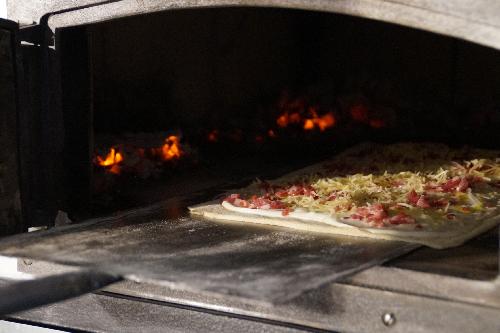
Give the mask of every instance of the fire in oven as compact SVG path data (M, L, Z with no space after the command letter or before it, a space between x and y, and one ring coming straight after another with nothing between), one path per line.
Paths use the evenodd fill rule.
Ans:
M3 96L0 141L0 229L5 238L0 239L0 260L15 268L0 277L0 324L41 326L73 331L318 331L498 331L500 302L498 228L500 205L500 106L499 31L485 4L469 12L459 0L454 6L429 4L411 5L389 2L266 2L266 7L219 2L131 2L123 0L65 5L53 0L41 7L9 2L10 21L0 22L0 84Z

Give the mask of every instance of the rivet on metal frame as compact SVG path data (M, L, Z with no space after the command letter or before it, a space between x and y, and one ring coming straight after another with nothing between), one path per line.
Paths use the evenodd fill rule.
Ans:
M396 322L396 318L394 314L392 313L384 313L381 318L384 325L389 327L394 325Z

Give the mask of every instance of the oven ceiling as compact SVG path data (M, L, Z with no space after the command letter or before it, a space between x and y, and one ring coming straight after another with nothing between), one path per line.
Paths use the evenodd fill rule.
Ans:
M50 17L48 23L52 30L63 27L94 23L129 16L175 9L205 7L250 7L254 6L312 10L338 13L378 20L433 32L462 39L494 48L500 49L500 2L485 0L438 0L434 1L420 0L263 0L117 0L102 1L92 0L56 0L48 1L44 0L28 1L7 0L9 18L26 25L40 22L41 17L49 13Z

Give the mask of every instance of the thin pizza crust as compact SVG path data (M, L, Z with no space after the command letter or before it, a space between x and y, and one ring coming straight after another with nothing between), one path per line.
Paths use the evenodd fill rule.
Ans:
M413 237L402 232L399 234L393 233L389 234L372 232L373 230L382 231L379 229L360 228L351 226L341 227L319 222L305 221L295 218L289 217L283 218L256 215L255 212L245 213L229 210L225 208L219 203L211 202L191 207L189 207L190 213L195 216L199 216L209 220L229 223L234 222L241 222L282 227L309 232L371 238L375 239L394 240L416 243L428 246L437 249L442 249L459 246L468 240L487 231L500 223L500 215L490 216L477 223L473 227L453 236L445 236Z
M405 230L377 228L358 226L350 221L339 221L333 216L323 213L299 212L295 211L289 212L287 216L282 216L281 210L266 209L266 210L237 207L227 202L208 202L195 206L189 207L190 213L195 216L200 216L209 220L228 223L233 222L242 222L282 227L309 232L371 238L375 239L394 240L421 244L437 249L443 249L458 246L500 224L500 210L497 209L488 213L469 217L466 226L455 229L449 232L413 231ZM345 157L359 152L376 151L381 146L371 143L364 143L343 152L331 159L294 171L276 179L274 181L285 181L304 174L313 174L322 170L326 164L341 160ZM234 192L243 194L253 194L256 190L256 184L252 184L247 187Z

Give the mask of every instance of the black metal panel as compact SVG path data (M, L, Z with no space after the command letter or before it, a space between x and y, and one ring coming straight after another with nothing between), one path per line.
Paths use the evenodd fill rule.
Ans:
M19 79L17 51L18 47L17 36L18 27L14 22L0 19L0 235L11 234L22 230L20 204L19 166L17 145L18 137L19 83Z
M62 148L63 154L64 174L65 182L64 193L67 203L67 208L72 214L73 218L77 217L81 219L83 214L88 213L91 191L91 179L92 165L91 161L93 150L92 105L91 101L92 95L91 87L88 33L85 27L63 29L57 33L57 51L60 62L62 115L64 123L64 144Z

